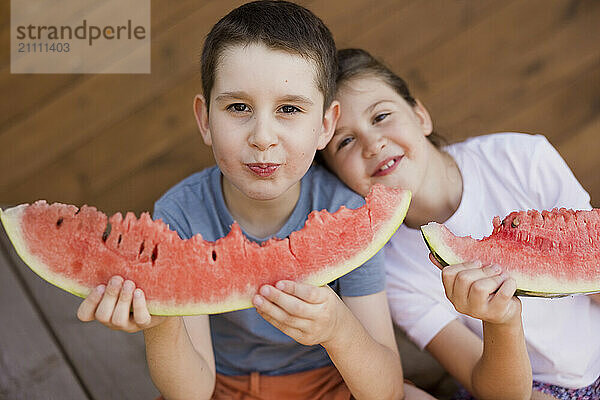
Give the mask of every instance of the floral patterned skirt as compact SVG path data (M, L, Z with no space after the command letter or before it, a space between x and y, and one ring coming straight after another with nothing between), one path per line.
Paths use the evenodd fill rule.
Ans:
M600 400L600 377L593 383L586 387L576 389L572 389L535 381L533 383L533 390L542 392L558 399L559 400ZM470 393L463 388L461 388L452 398L452 400L476 400Z

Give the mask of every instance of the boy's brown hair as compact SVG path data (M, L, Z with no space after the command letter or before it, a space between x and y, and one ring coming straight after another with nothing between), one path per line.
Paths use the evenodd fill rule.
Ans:
M245 4L233 10L214 25L205 40L201 60L202 87L206 103L208 108L216 71L224 50L232 46L259 43L276 50L280 50L299 55L314 62L317 86L324 96L324 110L332 103L335 93L335 80L337 72L336 47L330 31L321 20L310 11L296 4L285 1L260 0Z

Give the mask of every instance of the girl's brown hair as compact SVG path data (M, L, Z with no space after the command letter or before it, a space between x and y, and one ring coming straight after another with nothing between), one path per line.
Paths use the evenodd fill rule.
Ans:
M381 62L375 58L364 49L342 49L337 52L338 64L338 71L336 79L336 84L338 88L343 84L356 77L361 76L373 76L382 80L391 87L410 105L414 107L418 104L415 99L411 94L405 81L400 77L394 73ZM438 148L448 143L446 139L434 131L428 137L431 143Z

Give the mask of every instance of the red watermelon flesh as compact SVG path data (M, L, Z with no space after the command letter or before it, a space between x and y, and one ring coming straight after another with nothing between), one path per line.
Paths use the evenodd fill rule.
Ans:
M19 255L38 275L57 286L81 297L87 296L93 288L116 274L133 281L145 292L150 313L164 315L183 315L216 313L251 307L251 299L261 285L286 279L318 285L323 285L349 272L373 256L387 241L404 219L410 200L410 192L377 185L372 189L363 207L353 210L342 207L332 215L325 210L311 213L302 229L281 240L272 239L260 245L247 240L236 222L227 236L214 242L205 241L199 234L188 240L182 240L161 221L153 221L147 212L139 218L128 212L124 219L119 212L108 219L106 215L92 207L84 206L80 209L74 206L42 201L5 210L0 214L6 230Z
M494 263L500 265L517 280L518 293L545 297L575 293L590 293L600 291L600 209L575 211L562 208L539 212L534 210L513 212L501 221L498 216L493 219L493 233L480 241L469 237L456 237L442 224L430 223L421 227L424 238L437 259L445 265L460 263L469 260L480 260L483 264Z

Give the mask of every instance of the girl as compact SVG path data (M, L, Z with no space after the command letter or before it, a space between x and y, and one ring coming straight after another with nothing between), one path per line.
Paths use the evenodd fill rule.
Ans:
M431 265L418 227L430 221L442 222L457 235L481 238L491 234L491 219L519 209L590 208L589 197L556 151L543 136L508 133L478 137L442 148L440 138L433 132L432 121L425 107L412 97L404 81L363 50L347 49L338 52L339 64L337 98L341 104L341 114L334 137L320 155L327 166L354 190L364 196L375 182L410 189L413 194L413 200L404 224L386 246L387 291L393 319L419 347L426 348L467 391L477 398L518 399L525 398L600 399L600 343L595 332L600 331L600 305L592 301L592 296L575 296L558 299L522 298L513 297L517 285L498 266L467 263L444 268L442 273Z

